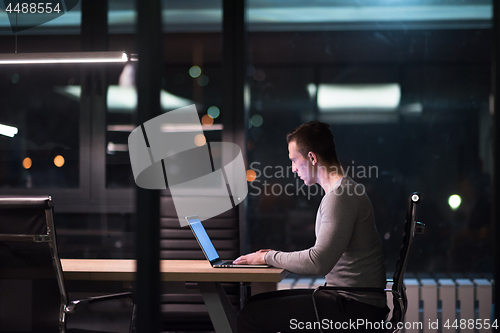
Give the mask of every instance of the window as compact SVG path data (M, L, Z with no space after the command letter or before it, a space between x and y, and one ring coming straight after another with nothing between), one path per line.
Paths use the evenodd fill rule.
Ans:
M468 1L457 4L444 1L418 2L410 1L397 6L381 1L349 3L345 2L265 2L249 0L249 83L251 90L248 142L248 164L258 175L249 188L247 230L250 250L273 248L288 251L300 250L313 245L315 216L322 194L318 185L309 188L291 172L285 135L299 124L312 120L320 120L329 123L335 136L339 158L347 174L365 187L374 207L377 226L383 244L389 272L395 265L401 240L406 200L413 191L422 192L423 200L419 208L419 219L427 225L426 233L415 239L409 272L474 272L491 276L493 263L489 193L491 178L491 117L489 111L490 77L490 33L492 10L491 1ZM439 8L443 9L439 17L429 15ZM451 195L459 195L462 204L456 206L457 198Z

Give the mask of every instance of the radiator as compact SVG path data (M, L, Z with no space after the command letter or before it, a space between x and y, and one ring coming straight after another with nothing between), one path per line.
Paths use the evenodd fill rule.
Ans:
M408 301L408 307L405 319L405 327L402 331L408 333L481 333L492 332L492 324L500 324L499 320L493 322L492 309L493 280L483 279L404 279ZM288 289L313 288L325 284L325 278L287 278L278 283L277 290ZM392 294L388 293L388 305L391 310L393 305ZM485 329L485 325L488 323L490 327ZM391 288L390 283L386 288Z

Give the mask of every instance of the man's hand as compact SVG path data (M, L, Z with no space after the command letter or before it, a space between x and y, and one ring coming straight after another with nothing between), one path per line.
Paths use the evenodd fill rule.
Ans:
M235 260L234 259L233 264L242 264L259 265L266 264L265 260L265 256L267 252L272 251L271 249L261 249L259 251L245 255L241 256Z

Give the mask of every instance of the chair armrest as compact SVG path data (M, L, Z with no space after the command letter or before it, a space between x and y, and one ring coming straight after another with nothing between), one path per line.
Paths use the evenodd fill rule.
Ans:
M404 312L406 312L401 295L398 291L391 289L378 288L368 287L345 287L325 286L319 286L314 290L313 295L313 299L314 301L314 296L317 291L322 290L329 290L352 291L358 291L371 292L388 293L392 293L396 298L401 310L402 308ZM314 306L316 306L315 303Z
M315 289L313 294L320 290L330 290L351 291L359 291L372 292L387 293L391 293L395 296L396 296L401 308L403 309L403 304L401 295L398 291L391 289L378 288L370 287L347 287L325 286L319 286Z
M392 293L399 305L399 309L401 309L401 315L395 317L393 312L393 316L390 321L393 322L401 322L404 320L404 316L407 310L404 307L403 300L401 295L398 291L391 289L363 287L346 287L324 286L319 286L313 291L312 298L313 304L316 315L318 322L320 321L316 304L315 297L316 292L320 290L329 290L352 291L376 292L381 293ZM393 333L400 331L398 330L393 330Z
M70 304L66 305L64 309L64 313L74 313L76 309L76 306L81 303L90 303L102 301L132 297L132 292L124 292L122 293L112 294L99 296L95 296L70 302Z
M421 222L416 222L415 227L415 233L418 234L423 234L425 230L425 224Z

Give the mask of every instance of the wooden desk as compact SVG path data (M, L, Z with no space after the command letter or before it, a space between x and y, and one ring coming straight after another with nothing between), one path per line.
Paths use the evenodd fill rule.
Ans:
M161 281L188 281L211 282L280 282L288 273L282 269L274 268L214 268L209 264L207 260L161 260L160 266ZM136 260L104 259L61 259L62 267L65 279L72 280L129 281L135 280Z
M219 282L278 282L287 276L288 272L282 269L274 268L214 268L205 260L161 260L160 265L160 276L162 281L197 282L216 332L237 332L236 323L237 315ZM131 281L135 280L136 260L98 259L61 259L65 280Z

